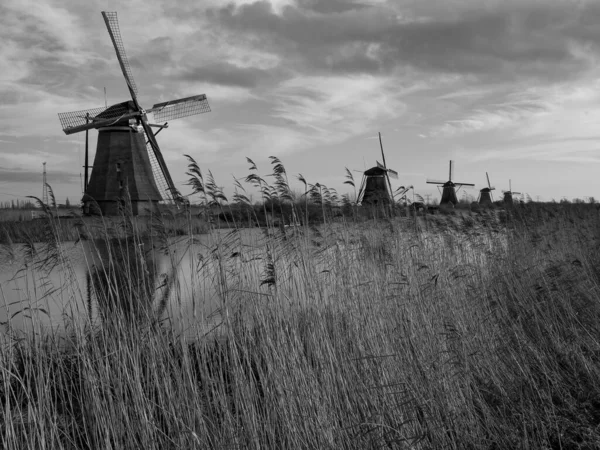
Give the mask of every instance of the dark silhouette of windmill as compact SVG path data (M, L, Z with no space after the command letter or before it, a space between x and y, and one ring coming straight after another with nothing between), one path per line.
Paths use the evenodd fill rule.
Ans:
M486 171L486 175L488 186L480 190L480 193L478 201L479 205L484 206L489 206L493 204L493 199L491 190L492 192L496 188L491 186L488 173Z
M383 163L383 165L377 161L375 166L363 172L363 178L357 199L357 204L374 206L381 205L390 207L393 203L392 190L390 178L398 179L398 173L394 170L387 168L382 142L381 137L381 133L379 133L379 139Z
M175 187L155 137L168 123L157 125L148 122L147 114L152 113L155 121L161 122L211 111L205 95L198 95L156 104L149 110L142 109L138 101L138 92L125 51L119 28L116 12L102 12L103 17L131 96L131 100L105 107L58 114L64 132L68 135L91 129L98 129L97 149L88 183L88 163L86 150L85 173L84 204L97 203L103 215L118 215L119 205L127 195L131 201L133 214L143 214L148 211L155 209L159 201L180 204L187 203ZM151 127L159 128L155 135Z
M521 193L519 192L512 191L512 186L510 178L509 181L509 190L507 191L502 191L504 195L503 202L508 205L512 205L513 203L513 195L521 195Z
M440 205L446 205L450 204L455 205L458 203L457 194L461 187L465 186L472 187L476 185L470 183L454 182L453 179L454 163L451 159L449 167L449 181L430 180L426 180L428 184L435 184L443 187L442 196L440 203Z

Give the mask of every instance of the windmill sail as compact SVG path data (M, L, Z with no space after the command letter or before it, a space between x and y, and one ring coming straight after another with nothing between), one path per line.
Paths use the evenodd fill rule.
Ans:
M207 100L206 95L200 95L184 98L167 102L156 104L152 107L151 111L156 121L167 121L190 116L198 114L210 112L211 110Z
M120 121L139 116L139 112L132 112L132 109L127 107L127 101L123 103L106 107L95 108L86 110L75 111L58 114L63 130L67 135L90 129L98 128L102 126L109 126Z
M398 172L392 169L388 169L388 176L392 177L390 178L398 179Z
M116 12L101 12L104 19L116 53L122 72L124 76L133 99L137 102L137 97L138 93L136 85L131 72L131 68L127 58L121 36Z
M172 180L170 184L165 175L166 169L166 165L164 171L156 155L157 155L153 148L148 134L144 130L144 136L146 144L146 148L155 181L163 200L170 201L175 200L172 188ZM162 156L159 151L160 156Z

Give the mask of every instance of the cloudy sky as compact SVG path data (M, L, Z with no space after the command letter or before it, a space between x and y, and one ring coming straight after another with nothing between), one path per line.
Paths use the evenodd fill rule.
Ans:
M455 179L484 187L486 170L498 190L507 189L510 178L514 189L545 200L600 195L600 2L581 0L246 0L164 1L1 0L0 15L0 202L27 195L41 195L42 162L47 161L48 179L59 201L80 199L85 133L64 136L56 113L104 106L106 87L108 105L128 100L128 92L100 11L117 11L123 39L143 106L205 92L212 108L210 113L174 121L157 138L174 179L185 195L186 154L192 155L205 171L211 170L218 184L231 194L232 178L248 175L247 157L254 159L263 175L269 173L269 155L280 157L293 180L301 172L310 184L318 182L345 193L344 167L362 171L381 159L377 135L381 131L388 165L401 173L394 185L413 184L420 195L440 196L435 186L425 184L427 178L445 179L449 159L455 160ZM92 131L89 144L95 150L97 133Z

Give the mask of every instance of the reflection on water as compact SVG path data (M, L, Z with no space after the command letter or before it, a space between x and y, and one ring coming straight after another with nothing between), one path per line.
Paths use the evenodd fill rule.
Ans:
M171 266L168 271L159 275L156 258L150 242L119 239L114 238L107 240L98 240L86 242L84 246L89 260L93 259L94 263L86 270L86 298L91 318L95 299L100 318L106 322L117 319L129 322L138 322L146 320L159 320L164 314L173 284L176 267Z
M0 331L29 331L38 328L62 330L85 323L95 324L109 320L169 322L176 329L184 331L192 327L210 329L220 322L224 296L233 301L224 282L226 276L236 273L236 279L231 278L231 282L241 282L240 277L245 278L247 289L257 289L262 268L259 258L252 262L236 258L244 267L233 267L234 259L224 262L221 254L251 255L262 250L262 236L259 230L251 229L233 234L225 230L206 235L163 242L115 239L63 243L58 250L60 263L51 269L39 262L44 257L40 245L38 259L33 259L22 251L16 251L13 261L0 259Z

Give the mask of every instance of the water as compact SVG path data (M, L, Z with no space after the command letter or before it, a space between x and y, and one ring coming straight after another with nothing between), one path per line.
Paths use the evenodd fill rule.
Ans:
M453 266L467 264L473 267L484 267L488 258L506 251L506 238L499 235L496 239L484 234L478 237L449 233L398 233L392 237L375 228L367 228L358 232L359 239L349 236L347 230L338 229L323 233L319 245L313 245L316 236L301 240L276 238L266 238L261 229L246 229L235 232L221 230L191 238L170 239L166 245L148 241L138 248L124 246L112 254L131 254L128 265L119 260L108 263L106 248L92 243L63 243L59 249L60 263L50 270L34 263L37 259L26 256L23 246L18 246L13 259L0 249L0 338L21 333L39 333L54 330L62 334L75 326L100 324L114 313L114 302L101 301L108 291L104 274L105 267L117 267L117 289L124 309L142 305L146 314L155 320L167 322L172 330L196 336L219 327L225 315L268 302L269 308L289 306L284 301L303 303L336 301L336 280L342 277L340 270L363 267L366 250L384 247L405 255L397 259L400 264L416 264L421 260L453 262ZM149 280L147 293L142 300L128 298L126 292L131 282L137 283L140 279ZM273 302L269 264L277 268L277 302ZM41 245L36 248L43 258L45 254ZM389 239L396 241L394 247L386 244ZM297 252L293 245L299 245L302 249Z
M123 265L120 260L113 262L118 270L129 271L128 275L114 277L128 283L141 277L152 285L147 306L156 320L166 320L177 330L195 332L200 328L207 331L217 326L222 320L224 306L234 309L237 298L230 293L234 287L238 290L259 294L268 293L268 286L261 285L264 269L263 253L265 248L263 235L259 229L248 229L233 233L227 230L220 230L193 238L170 239L167 246L152 242L144 242L140 251L125 249L122 253L130 251L132 263ZM39 264L47 254L43 245L36 246L37 258L28 257L23 246L15 246L12 256L5 251L0 257L0 334L57 330L61 332L82 323L98 324L109 311L104 311L96 293L107 288L103 285L104 273L109 265L105 245L88 242L65 242L59 247L60 262L54 267ZM145 258L134 259L144 254Z

